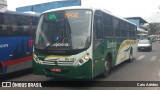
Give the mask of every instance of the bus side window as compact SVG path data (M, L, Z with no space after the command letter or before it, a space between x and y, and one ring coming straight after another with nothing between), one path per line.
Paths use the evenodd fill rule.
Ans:
M102 22L102 18L99 16L95 15L95 16L94 20L95 18L94 23L94 39L102 39L103 37L103 33Z
M3 15L4 14L0 13L0 25L4 24L3 23Z

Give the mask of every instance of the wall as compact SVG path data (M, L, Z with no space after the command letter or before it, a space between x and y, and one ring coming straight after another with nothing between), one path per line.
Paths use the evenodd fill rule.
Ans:
M138 28L139 26L140 28L140 21L137 19L126 19L136 24Z

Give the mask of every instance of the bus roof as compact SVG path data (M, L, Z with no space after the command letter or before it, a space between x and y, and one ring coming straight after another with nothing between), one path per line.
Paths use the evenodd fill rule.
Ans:
M113 16L114 17L122 20L132 24L136 26L136 24L126 19L119 16L113 14L107 10L103 9L101 9L90 7L74 6L69 6L71 7L65 7L59 8L48 10L42 13L42 14L50 12L62 10L75 9L90 9L94 11L97 10L99 10L108 14L109 15Z
M7 11L4 12L4 13L17 15L30 16L35 17L39 17L41 15L39 14L33 14L23 13L12 11L7 10Z
M148 34L148 31L145 30L140 28L137 28L137 32L139 33Z

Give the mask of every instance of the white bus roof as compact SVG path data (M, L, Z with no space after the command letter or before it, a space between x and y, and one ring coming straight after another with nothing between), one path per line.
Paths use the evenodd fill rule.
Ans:
M50 12L62 10L75 9L90 9L94 11L97 10L103 11L103 12L107 13L107 14L122 20L132 24L136 25L136 24L130 21L128 21L128 20L123 18L119 16L117 16L108 11L109 10L95 8L91 7L87 7L77 6L72 6L68 7L65 7L59 8L48 10L42 13L42 14Z
M140 28L137 28L138 33L143 33L148 34L148 31L145 30Z
M39 14L35 14L23 13L12 11L6 10L8 11L6 11L2 13L12 14L19 15L28 16L39 17L41 15Z

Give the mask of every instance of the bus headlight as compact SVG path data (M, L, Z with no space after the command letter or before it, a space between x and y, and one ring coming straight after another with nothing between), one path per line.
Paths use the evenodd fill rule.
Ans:
M33 53L33 58L36 63L39 63L39 58L34 54Z
M85 60L89 60L89 56L87 55L85 55L84 58Z
M83 56L77 60L76 64L75 62L76 66L80 66L87 62L90 58L89 55L85 55Z

